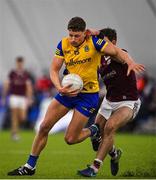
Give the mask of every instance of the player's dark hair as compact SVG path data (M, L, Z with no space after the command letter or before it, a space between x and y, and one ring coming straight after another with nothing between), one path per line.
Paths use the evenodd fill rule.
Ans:
M74 17L69 21L68 26L68 30L71 30L76 32L79 31L84 31L86 28L86 22L80 17Z
M101 29L100 31L99 38L102 38L103 39L105 35L110 41L117 40L117 33L115 29L112 29L108 27L108 28Z
M24 62L24 57L20 56L16 57L16 62Z

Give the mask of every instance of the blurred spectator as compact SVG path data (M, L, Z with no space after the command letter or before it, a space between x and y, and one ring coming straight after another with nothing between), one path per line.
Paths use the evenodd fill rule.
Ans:
M49 93L53 95L53 93L51 92L54 88L54 87L47 72L45 71L43 75L44 76L39 77L36 82L35 87L37 101L39 101L39 105L42 100L43 99L49 95Z
M4 118L5 116L5 111L7 109L3 106L2 101L2 92L3 86L2 88L2 84L0 81L0 131L2 129L3 125Z
M143 132L143 133L147 132L152 133L156 133L156 82L153 78L149 78L148 81L148 83L144 89L144 98L142 98L143 103L142 104L140 111L136 119L136 123L135 132Z
M32 93L33 93L31 81L30 81L28 72L24 69L24 58L20 56L16 58L16 68L10 71L9 76L8 74L8 79L4 84L2 100L3 104L6 104L6 98L9 93L9 100L8 104L11 112L11 135L13 140L18 140L19 138L19 125L26 120L27 114L27 109L32 103Z
M42 92L46 92L50 90L53 86L53 85L48 74L49 73L44 72L43 76L37 79L36 84L36 90Z
M146 86L148 83L149 78L147 74L148 73L141 73L143 74L138 74L137 77L137 87L140 97L144 97L144 90Z
M47 70L44 70L43 72L43 76L41 76L35 81L34 82L35 86L34 91L34 99L33 106L31 106L28 110L28 120L26 126L28 128L34 128L36 121L40 115L40 111L42 111L42 108L41 110L40 106L47 98L52 97L56 94L56 91L50 79L49 74Z

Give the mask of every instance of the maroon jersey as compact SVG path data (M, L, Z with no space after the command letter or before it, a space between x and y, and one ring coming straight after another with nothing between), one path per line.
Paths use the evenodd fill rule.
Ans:
M134 72L132 70L129 76L127 76L127 71L128 67L127 64L123 64L112 60L110 56L103 56L101 59L101 61L100 74L106 87L107 92L106 95L106 99L107 99L112 102L115 102L129 100L137 100L138 98L138 93L136 83L136 77Z
M9 91L11 95L12 94L16 95L25 96L26 94L26 83L29 78L29 76L27 72L23 70L21 71L16 70L12 70L9 75L10 87Z

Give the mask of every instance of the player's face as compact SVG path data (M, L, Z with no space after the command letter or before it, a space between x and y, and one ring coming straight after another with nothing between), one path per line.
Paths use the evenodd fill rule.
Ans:
M69 31L69 42L70 42L72 46L76 47L80 45L84 40L86 35L86 31L81 32L83 31L77 31L77 32L70 30Z
M17 69L21 70L22 68L23 70L24 64L23 62L22 62L16 62L16 65Z

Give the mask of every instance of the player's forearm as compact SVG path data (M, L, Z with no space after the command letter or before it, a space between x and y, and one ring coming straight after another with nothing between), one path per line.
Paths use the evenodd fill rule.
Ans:
M50 73L50 77L52 82L57 90L60 91L58 90L62 87L60 82L59 73L58 71L51 71Z
M50 69L50 77L52 82L57 90L60 92L60 90L62 87L60 82L59 73L64 61L61 57L61 59L55 56L54 57L52 60L51 66Z
M134 61L127 52L124 51L119 48L116 48L117 50L116 58L123 63L125 63L129 65L136 62L134 62Z
M31 99L32 99L33 95L33 88L31 82L28 82L27 85L27 89L26 96Z
M5 82L3 87L2 96L4 99L7 95L9 90L9 82Z

